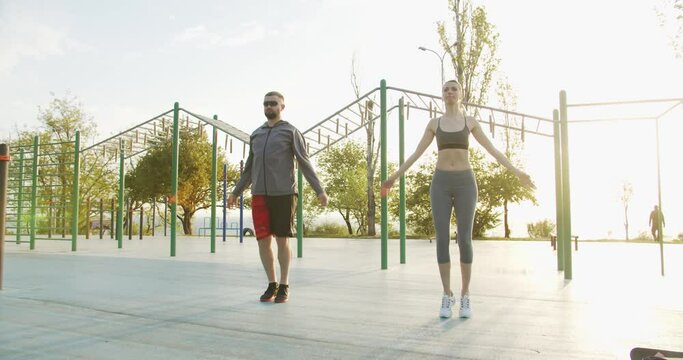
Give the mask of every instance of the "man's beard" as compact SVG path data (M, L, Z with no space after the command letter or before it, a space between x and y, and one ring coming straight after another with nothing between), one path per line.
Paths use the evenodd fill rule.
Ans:
M277 117L277 113L273 112L265 112L265 115L268 120L272 120L276 118Z

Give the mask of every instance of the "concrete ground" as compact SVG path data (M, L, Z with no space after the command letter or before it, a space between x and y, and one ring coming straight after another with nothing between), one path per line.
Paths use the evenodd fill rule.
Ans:
M584 243L573 253L574 277L568 282L556 268L556 256L548 242L476 241L471 290L473 317L469 319L439 319L441 290L433 243L419 239L407 241L407 264L399 264L398 240L389 241L389 270L380 270L380 244L379 240L304 239L304 257L292 260L290 302L285 304L261 303L257 300L267 285L254 238L245 238L243 245L233 238L217 243L216 254L209 254L209 238L179 238L176 258L170 258L168 238L124 239L124 249L116 249L116 240L82 239L77 252L71 253L69 243L40 241L32 252L26 244L6 243L4 288L0 293L0 359L476 359L627 359L630 349L637 346L683 350L683 245L665 245L666 277L660 275L659 248L656 244ZM460 287L459 268L453 267L454 290ZM457 261L458 247L451 243L451 257ZM296 257L296 240L292 249Z

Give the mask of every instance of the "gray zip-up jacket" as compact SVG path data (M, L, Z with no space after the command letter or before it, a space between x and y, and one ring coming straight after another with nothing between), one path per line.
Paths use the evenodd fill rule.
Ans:
M272 196L297 194L296 180L294 172L294 161L295 158L302 173L317 195L321 194L324 190L309 160L303 136L295 127L286 121L280 120L273 127L269 127L267 122L252 133L250 137L250 151L241 176L232 193L235 197L241 194L251 183L251 191L253 195L268 195Z

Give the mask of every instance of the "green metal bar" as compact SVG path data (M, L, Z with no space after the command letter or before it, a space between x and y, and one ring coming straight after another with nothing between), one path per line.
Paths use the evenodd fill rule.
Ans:
M103 237L103 227L104 229L103 222L103 200L104 199L100 198L99 205L99 239L102 239Z
M660 159L660 138L659 136L660 120L658 117L656 120L656 139L657 161L657 173L658 195L658 207L659 211L658 218L658 239L660 247L660 257L661 275L665 276L664 259L663 234L663 214L662 205L661 182Z
M36 223L36 216L37 194L37 177L38 173L37 169L38 161L33 161L32 177L31 196L31 204L30 227L30 248L32 251L35 247ZM39 137L34 135L33 148L33 158L37 159L39 148Z
M555 180L556 202L556 231L555 246L557 253L557 269L561 272L564 268L564 248L562 240L564 239L563 210L563 200L562 195L563 191L562 182L562 169L561 146L560 124L559 119L559 111L554 109L553 113L554 125L553 123L554 140Z
M216 243L216 214L217 180L217 144L218 140L217 138L218 134L216 126L212 126L213 129L212 134L212 148L211 179L211 241L211 253L215 253ZM217 115L213 115L214 120L218 119Z
M119 159L119 179L118 200L118 204L116 226L116 237L118 244L118 249L122 248L123 230L123 206L125 178L124 175L124 165L125 155L124 144L122 140L120 140Z
M565 279L572 279L572 261L571 238L572 234L571 221L570 177L569 172L568 134L567 96L563 89L560 93L560 110L561 132L562 178L562 185L563 191L562 195L563 211L563 230L564 264L564 269Z
M174 106L173 119L172 157L171 182L171 192L170 196L171 200L171 243L170 256L174 257L176 254L176 233L177 211L177 199L178 177L178 167L179 145L179 103L175 102Z
M114 239L115 229L116 224L115 215L115 199L113 198L111 199L110 218L110 239Z
M303 253L303 178L301 169L297 169L297 185L298 189L297 204L297 257L302 259Z
M75 131L74 152L73 176L72 193L72 222L71 226L72 238L72 251L76 251L77 249L78 228L79 216L79 207L80 197L79 190L80 168L80 131ZM87 222L89 225L89 213L87 216ZM90 230L88 225L88 234Z
M22 198L24 186L23 185L23 180L24 172L23 174L24 165L23 167L24 157L24 151L23 148L20 152L19 163L20 161L20 168L19 166L20 175L19 177L20 185L18 188L18 192L17 215L17 226L18 230L16 234L16 242L18 245L21 241L21 229L22 207L23 202Z
M139 231L138 236L139 234L139 240L142 240L143 238L143 232L144 228L143 224L144 220L144 202L141 202L140 212L139 221Z
M8 171L10 163L10 145L2 143L4 144L0 144L0 290L3 290L3 282L4 274L3 276L4 262L4 245L5 241L6 219L7 189Z
M387 93L386 80L382 79L380 83L380 96L381 118L380 126L381 158L381 182L385 181L387 177ZM388 269L388 204L387 197L381 197L381 269Z
M42 163L37 166L39 167L44 167L55 166L62 165L59 163ZM74 153L68 153L64 155L71 155ZM41 157L44 157L44 155L41 155Z
M54 156L63 156L70 155L73 153L71 152L64 152L62 153L41 153L40 155L41 157ZM41 144L41 147L45 146L45 144ZM57 165L59 165L58 163Z
M54 219L53 218L53 209L49 207L48 212L48 237L52 239L52 228L53 224L52 223ZM53 190L51 186L48 190L49 190L49 199L52 200L53 198Z
M43 174L40 176L47 177L61 177L69 175L73 176L73 173L59 173L55 174Z
M85 228L86 226L85 233L85 239L88 240L90 239L90 198L85 199L85 205L86 211L85 211L87 218L85 222Z
M399 200L400 246L400 264L406 264L406 227L405 220L406 215L405 210L406 203L405 194L405 176L401 174L399 185ZM404 163L404 98L402 96L399 100L399 167Z
M47 143L41 144L41 148L42 147L48 146L55 145L72 144L74 142L70 141L63 141L65 142L61 142Z
M133 214L133 201L130 197L130 194L127 200L127 204L126 208L127 210L126 215L128 227L127 229L128 231L128 240L132 240L133 219L132 212Z

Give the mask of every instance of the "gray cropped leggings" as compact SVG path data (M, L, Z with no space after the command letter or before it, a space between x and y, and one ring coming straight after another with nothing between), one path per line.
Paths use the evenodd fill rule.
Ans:
M478 190L474 174L471 169L459 171L446 171L437 169L434 173L430 189L430 193L432 212L436 234L437 261L441 264L450 262L449 245L450 233L450 221L453 207L454 208L457 222L458 242L461 263L471 264L473 259L472 240L472 232L476 207Z

